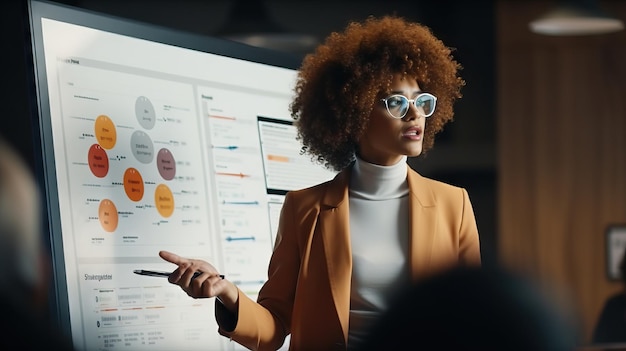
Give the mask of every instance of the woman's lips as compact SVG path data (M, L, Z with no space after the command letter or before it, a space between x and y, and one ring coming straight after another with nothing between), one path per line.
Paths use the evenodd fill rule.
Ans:
M421 140L422 136L422 129L419 127L411 127L404 131L402 135L403 137L408 138L412 140Z

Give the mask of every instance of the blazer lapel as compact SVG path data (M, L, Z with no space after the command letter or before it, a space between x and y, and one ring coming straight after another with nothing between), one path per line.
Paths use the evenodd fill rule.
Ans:
M352 264L352 259L349 230L349 214L348 187L351 171L350 167L336 176L330 183L324 196L320 213L320 219L319 223L323 240L324 251L326 258L326 262L331 290L338 316L345 338L347 338L349 317Z
M409 219L410 243L409 254L411 261L411 273L414 280L418 279L428 274L431 261L432 247L433 239L437 229L435 200L430 188L424 178L409 167L407 178L409 189Z
M331 290L340 323L346 338L348 333L352 263L352 257L350 241L348 186L350 181L351 167L339 173L330 183L323 199L319 217L319 222ZM428 273L431 260L432 244L436 229L436 214L434 197L424 178L409 167L407 178L409 189L409 215L410 245L409 252L411 263L411 272L414 279L418 279Z

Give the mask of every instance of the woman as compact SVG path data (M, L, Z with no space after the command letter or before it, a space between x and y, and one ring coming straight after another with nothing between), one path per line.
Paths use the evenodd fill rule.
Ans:
M162 251L160 257L179 266L169 277L170 282L178 285L192 297L217 297L216 310L219 333L253 350L275 350L281 346L286 336L291 335L290 350L309 350L356 349L368 332L368 328L394 297L415 281L457 265L480 265L479 236L467 190L422 177L406 164L407 157L420 156L433 146L435 136L453 116L452 102L461 97L460 89L465 83L457 74L461 66L451 57L451 51L424 26L396 17L372 18L362 23L351 23L343 33L333 33L313 54L306 57L300 70L291 109L304 150L326 166L340 172L334 179L310 188L288 193L283 206L273 255L270 262L268 279L254 302L228 280L221 279L215 267L204 261L179 257L173 253ZM204 273L192 280L196 271Z

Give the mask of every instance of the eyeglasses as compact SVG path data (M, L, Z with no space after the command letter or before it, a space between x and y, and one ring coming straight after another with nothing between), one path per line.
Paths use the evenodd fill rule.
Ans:
M433 95L429 93L421 93L414 99L410 100L403 95L397 94L380 100L385 103L386 108L391 117L398 119L404 118L409 109L409 103L413 103L417 109L419 114L424 117L429 117L434 113L436 105L437 98Z

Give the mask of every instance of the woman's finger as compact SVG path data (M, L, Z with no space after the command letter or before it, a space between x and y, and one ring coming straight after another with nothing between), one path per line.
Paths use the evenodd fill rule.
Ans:
M185 260L178 255L171 252L162 250L163 251L159 251L159 256L163 259L171 263L178 265L184 261Z

